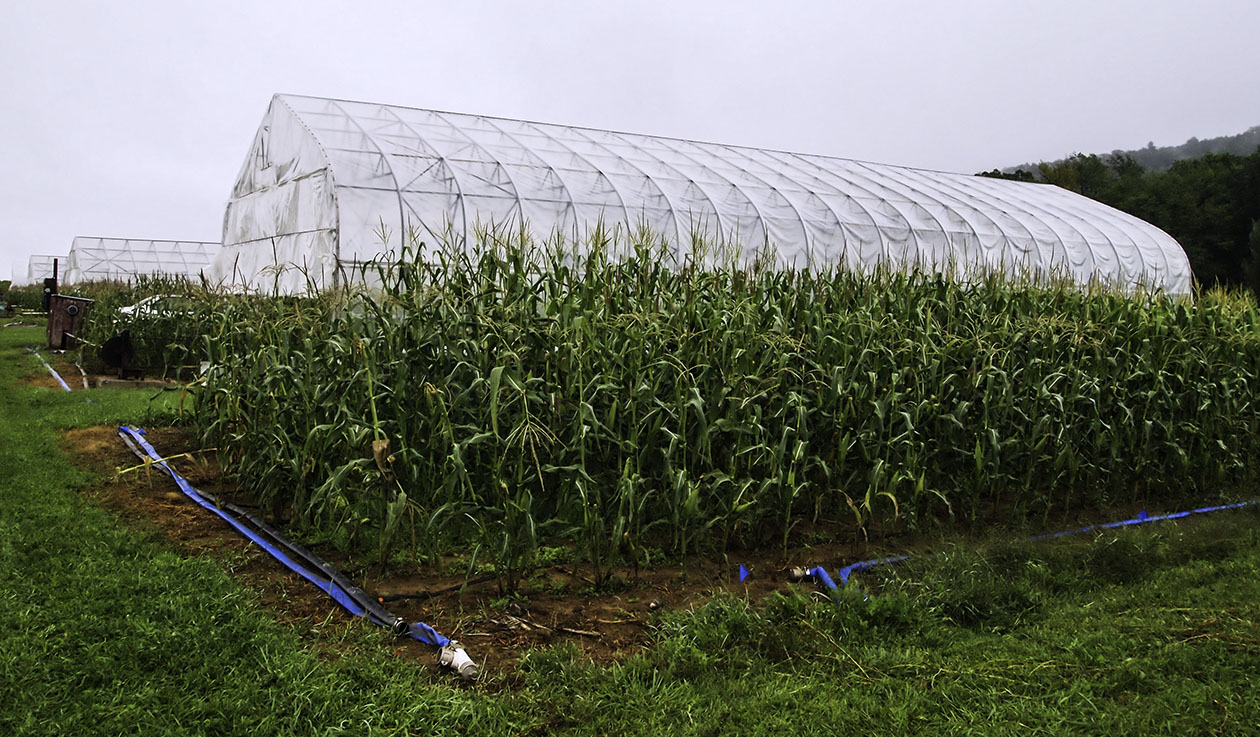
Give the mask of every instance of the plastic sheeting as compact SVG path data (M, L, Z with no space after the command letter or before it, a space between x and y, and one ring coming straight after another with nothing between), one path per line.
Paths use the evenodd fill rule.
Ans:
M25 281L17 282L18 276L15 269L14 281L17 286L42 284L44 279L53 277L54 260L57 260L58 276L64 275L68 260L67 256L33 255L29 257Z
M195 277L204 271L208 273L221 244L208 242L84 237L76 237L73 241L68 258L63 263L63 283L78 283L100 280L129 281L141 275L162 275Z
M827 157L489 117L292 95L276 95L272 101L238 177L225 213L222 251L215 265L215 278L239 285L293 291L336 284L340 268L398 249L412 234L428 244L446 238L466 243L478 226L527 227L539 238L561 236L577 243L597 222L629 233L644 225L667 239L682 256L697 233L726 253L747 259L768 246L782 267L800 267L842 263L858 269L915 267L964 273L976 269L1068 277L1075 281L1158 286L1178 295L1190 292L1192 271L1177 241L1150 224L1058 187L891 166Z

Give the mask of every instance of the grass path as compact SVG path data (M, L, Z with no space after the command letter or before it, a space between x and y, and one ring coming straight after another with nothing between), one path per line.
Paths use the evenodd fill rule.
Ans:
M92 479L69 466L56 448L65 428L122 422L157 423L170 418L170 406L150 404L148 393L121 390L68 393L24 385L18 378L40 368L22 347L39 341L40 329L11 328L0 331L0 735L220 734L653 734L864 734L1254 734L1260 718L1260 550L1256 514L1235 514L1193 525L1143 529L1103 538L958 555L905 568L869 601L855 592L836 607L791 594L755 607L729 597L665 620L653 651L611 669L592 666L566 647L530 655L517 682L463 689L431 670L391 657L384 636L368 627L352 630L337 659L322 656L295 632L278 624L213 561L181 558L155 538L130 530L75 492Z

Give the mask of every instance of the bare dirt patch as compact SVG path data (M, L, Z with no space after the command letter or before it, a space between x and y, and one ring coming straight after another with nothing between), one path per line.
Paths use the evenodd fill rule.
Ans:
M73 362L73 353L53 353L42 346L32 346L41 358L53 368L62 378L72 391L83 389L81 375ZM60 391L65 390L45 367L39 365L35 371L19 379L18 384Z
M41 344L32 347L47 364L64 380L71 391L82 391L88 388L113 387L144 389L170 389L182 387L184 383L160 377L149 376L143 379L131 378L124 380L115 375L98 373L93 370L93 361L85 359L85 364L78 364L79 354L77 350L55 351L47 349L46 345ZM46 368L38 366L36 370L18 380L19 384L60 391L66 390ZM86 373L79 366L89 369Z
M847 535L838 543L802 524L794 530L791 549L731 551L725 558L692 556L685 564L617 570L614 585L596 588L584 566L555 565L538 568L523 586L524 597L504 597L493 580L452 575L452 568L366 563L328 546L307 546L344 572L364 590L385 598L385 608L409 621L426 621L444 634L462 641L487 673L511 673L524 651L561 642L575 642L593 661L608 662L644 650L662 612L696 606L722 590L756 602L775 591L787 591L789 568L802 565L823 565L833 572L852 561L938 547L942 539L895 534L873 544ZM311 585L286 569L221 521L186 498L163 472L144 468L120 440L113 426L68 431L63 442L75 464L113 475L84 493L134 527L161 536L182 555L212 557L245 587L253 591L278 620L308 634L311 642L335 657L338 629L363 625ZM185 428L150 429L148 437L158 452L174 458L170 464L196 488L244 506L250 506L225 479L213 453L200 453L201 441ZM1131 512L1115 509L1106 513L1076 514L1051 525L1061 529L1107 519L1120 519ZM399 640L395 654L432 663L432 650L411 640ZM741 563L752 572L745 582L737 579Z
M48 373L41 368L41 372L28 375L18 379L16 383L22 385L30 386L43 389L62 391L64 390L57 381Z
M582 566L556 565L538 569L524 586L525 597L504 598L493 580L474 580L465 585L465 576L410 566L357 563L340 551L313 545L312 551L344 570L365 590L386 598L385 607L410 621L426 621L444 634L461 640L486 672L510 672L525 650L562 642L574 642L595 661L606 662L643 650L661 612L697 605L722 590L757 601L773 591L787 590L786 573L790 565L832 563L840 556L852 558L852 545L827 545L805 548L785 558L779 553L745 551L722 560L692 559L687 564L618 571L613 585L597 589ZM237 581L258 594L263 605L279 620L304 631L326 633L329 627L361 626L353 616L180 493L171 479L160 471L145 468L109 426L69 431L63 446L77 465L112 476L83 492L133 527L160 536L183 555L216 558ZM247 507L224 477L213 454L198 453L199 439L182 427L149 430L148 437L158 452L168 456L189 453L170 462L194 487ZM396 652L430 661L434 653L417 642L400 640ZM742 583L737 578L741 562L753 573Z
M264 605L282 621L301 627L313 627L328 619L330 608L324 594L295 576L225 524L184 496L165 472L144 467L119 438L116 427L95 427L66 432L63 439L64 448L76 464L90 471L112 473L111 477L83 492L135 529L161 536L180 553L189 556L208 556L223 562L229 573L260 595ZM216 463L200 454L171 461L171 465L197 488L231 497L231 490L224 488ZM196 450L196 444L185 430L173 428L149 430L148 439L163 453L172 455ZM354 619L346 614L347 623Z

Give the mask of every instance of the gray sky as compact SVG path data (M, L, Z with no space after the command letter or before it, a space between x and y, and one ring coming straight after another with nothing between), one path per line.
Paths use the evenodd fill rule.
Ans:
M9 0L0 11L0 98L4 107L0 153L6 171L0 186L0 280L24 271L32 253L65 254L76 235L218 241L227 196L273 92L291 92L765 147L968 173L1030 161L1238 133L1260 122L1260 3L1253 0L928 1L624 2L431 2L218 0L212 3Z

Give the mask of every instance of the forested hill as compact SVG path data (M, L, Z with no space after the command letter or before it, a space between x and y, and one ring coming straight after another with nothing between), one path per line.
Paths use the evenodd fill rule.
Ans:
M1128 156L1148 170L1155 171L1167 171L1175 161L1199 157L1211 153L1227 153L1242 156L1248 155L1260 148L1260 125L1253 127L1242 133L1200 140L1192 136L1183 144L1175 146L1155 146L1154 142L1148 143L1146 147L1134 150L1114 150L1109 154L1099 154L1105 158L1109 156ZM1040 165L1027 163L1017 167L1007 167L1002 170L1009 174L1021 170L1035 173ZM1062 161L1050 162L1056 165Z
M1049 183L1083 194L1154 224L1175 238L1185 249L1198 284L1203 287L1222 286L1246 287L1260 296L1260 142L1255 142L1247 152L1216 152L1175 160L1165 169L1145 166L1135 155L1140 152L1123 152L1105 156L1078 154L1059 162L1039 164L1010 173L995 169L980 175L1008 179ZM1254 128L1246 134L1256 135L1260 128ZM1157 152L1171 149L1149 149Z

